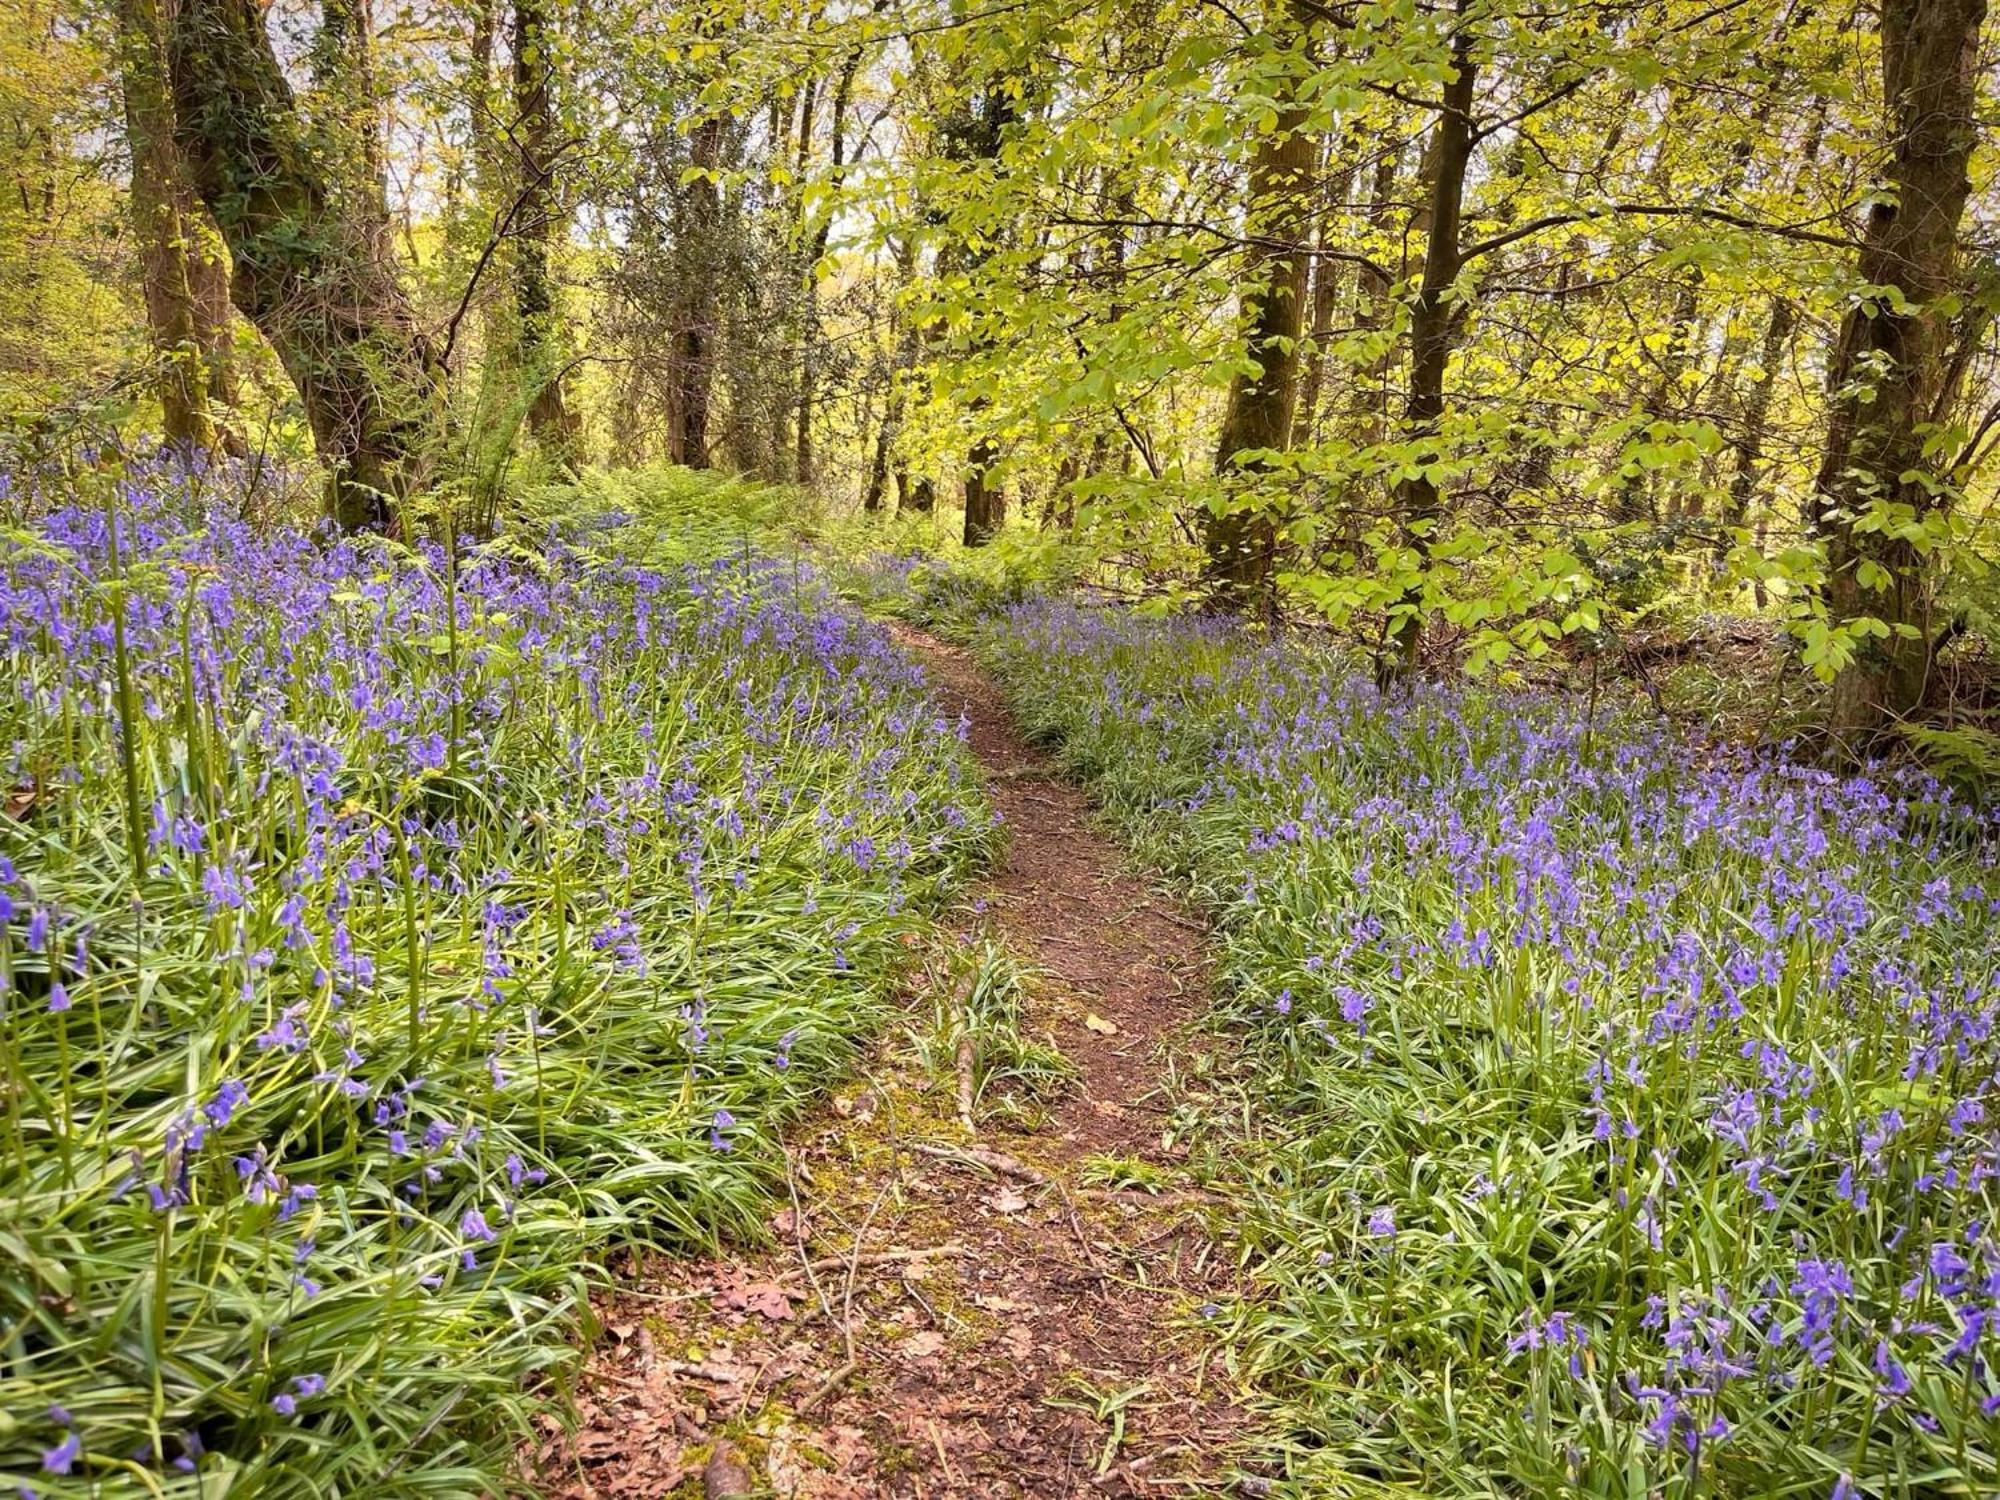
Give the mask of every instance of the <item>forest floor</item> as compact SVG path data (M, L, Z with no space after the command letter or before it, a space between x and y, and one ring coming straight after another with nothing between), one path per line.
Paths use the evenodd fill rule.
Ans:
M709 1260L649 1259L597 1305L602 1328L578 1391L583 1425L573 1437L551 1431L535 1459L547 1489L566 1500L773 1495L811 1499L1183 1494L1227 1481L1232 1443L1245 1426L1235 1387L1188 1326L1203 1303L1229 1285L1233 1260L1205 1228L1205 1197L1181 1184L1164 1080L1198 1100L1223 1043L1197 1028L1206 993L1201 924L1126 867L1120 849L1095 826L1091 804L1015 731L996 687L962 651L899 628L946 708L967 715L972 745L1009 832L1007 852L955 923L959 944L996 940L1031 972L1021 1031L1053 1040L1077 1072L1072 1084L1023 1126L960 1113L963 1065L916 1044L937 995L918 992L851 1080L787 1135L789 1205L772 1219L772 1246Z

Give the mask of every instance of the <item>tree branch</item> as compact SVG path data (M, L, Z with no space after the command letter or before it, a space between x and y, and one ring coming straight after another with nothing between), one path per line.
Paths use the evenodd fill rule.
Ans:
M1848 250L1855 248L1852 239L1788 225L1770 224L1724 210L1702 206L1624 203L1610 205L1595 211L1578 211L1545 215L1466 247L1461 256L1463 263L1555 227L1621 217L1679 217L1698 218L1788 240Z

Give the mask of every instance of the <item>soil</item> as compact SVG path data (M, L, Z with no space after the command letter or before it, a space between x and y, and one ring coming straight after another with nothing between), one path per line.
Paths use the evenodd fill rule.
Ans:
M1185 1182L1162 1079L1201 1077L1215 1043L1193 1026L1204 1006L1203 928L1190 914L1128 870L1085 799L1013 726L996 687L965 653L912 630L897 630L947 708L961 712L1009 835L1007 852L955 924L959 944L995 939L1033 972L1021 1031L1055 1043L1078 1075L1053 1101L960 1116L959 1069L914 1044L938 996L912 994L910 1024L892 1028L863 1070L787 1139L789 1203L771 1220L772 1244L709 1261L665 1260L638 1268L597 1305L601 1328L580 1387L581 1428L548 1435L535 1457L544 1487L567 1500L663 1496L986 1497L1189 1493L1227 1482L1240 1394L1192 1326L1234 1271L1205 1221L1213 1205Z

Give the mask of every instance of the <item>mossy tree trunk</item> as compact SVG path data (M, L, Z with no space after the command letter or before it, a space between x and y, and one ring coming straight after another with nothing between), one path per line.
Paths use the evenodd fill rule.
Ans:
M394 530L400 502L427 479L441 375L376 229L328 179L326 163L311 147L299 110L274 53L258 0L182 0L167 29L167 51L178 139L197 190L219 228L233 260L232 295L235 305L270 342L297 390L321 458L331 472L330 511L344 530Z
M229 353L228 266L218 237L195 195L175 137L174 112L167 71L165 23L158 0L120 0L120 70L131 164L130 210L139 254L149 336L160 369L155 383L167 445L187 452L237 446L227 417L235 396Z
M1836 744L1858 754L1923 701L1933 654L1935 581L1917 533L1943 493L1927 439L1951 406L1953 325L1960 223L1970 190L1968 164L1978 139L1979 42L1986 0L1887 0L1881 9L1883 97L1891 149L1885 177L1889 193L1874 196L1858 261L1858 281L1878 290L1856 301L1843 320L1828 371L1834 406L1816 488L1829 568L1827 603L1837 621L1871 619L1887 627L1887 635L1867 640L1834 682L1827 725Z
M515 257L519 368L534 391L528 412L530 431L565 463L577 462L580 432L563 390L567 353L558 329L551 252L562 217L555 185L555 115L551 87L555 58L554 37L543 0L514 0L513 75L520 178L518 216L520 228Z
M1317 157L1300 97L1308 16L1304 0L1281 0L1271 43L1298 54L1299 68L1288 70L1275 122L1254 144L1249 170L1246 221L1250 231L1240 295L1248 358L1256 371L1233 376L1216 448L1215 474L1224 480L1255 471L1260 453L1289 448L1301 372L1311 182ZM1274 604L1275 533L1269 517L1231 506L1203 517L1206 575L1212 601L1224 609L1237 612Z

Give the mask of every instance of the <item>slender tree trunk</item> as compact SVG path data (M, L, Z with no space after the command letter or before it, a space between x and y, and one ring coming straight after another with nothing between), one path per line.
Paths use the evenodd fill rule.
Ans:
M531 432L566 464L577 464L580 431L564 392L565 341L559 334L550 252L563 219L554 182L555 121L551 87L555 48L545 0L514 0L513 87L519 159L518 235L515 250L518 366L535 391L527 414Z
M1791 347L1799 318L1798 305L1783 295L1772 297L1758 363L1747 387L1739 397L1739 427L1731 446L1732 470L1723 523L1713 548L1718 565L1726 558L1732 544L1731 533L1745 526L1762 472L1770 415L1778 373ZM1817 159L1823 146L1828 101L1822 96L1818 101L1790 185L1794 190ZM1765 599L1761 580L1755 587L1760 607Z
M1350 409L1358 427L1357 441L1366 446L1380 441L1389 423L1389 379L1393 364L1393 351L1386 349L1354 379ZM1371 332L1383 328L1389 319L1391 284L1381 268L1373 263L1355 268L1356 327ZM1368 221L1371 232L1380 233L1388 222L1401 158L1401 148L1384 148L1377 162L1371 191Z
M901 293L913 282L916 268L916 237L912 234L897 242L895 254L898 302L892 313L895 334L894 355L888 378L883 419L878 431L873 464L864 503L866 509L879 510L893 462L906 400L906 383L917 362L920 331L916 321L900 307ZM908 504L909 490L907 475L898 468L896 477L899 506Z
M962 539L965 547L983 546L999 533L1006 520L1006 493L991 472L1000 456L999 444L990 433L977 438L968 450L963 478L964 505ZM1015 100L998 82L988 86L963 130L960 148L965 158L997 163L1005 131L1016 121ZM985 253L975 255L974 265L984 261Z
M1309 274L1312 286L1309 355L1302 381L1294 427L1299 438L1309 445L1316 438L1322 397L1332 368L1331 336L1340 303L1340 293L1345 280L1339 262L1324 256L1316 259ZM1356 176L1356 159L1364 142L1358 131L1349 130L1337 147L1342 160L1328 163L1327 180L1321 199L1318 244L1324 250L1333 244L1341 214L1345 214Z
M1246 251L1240 297L1249 359L1257 366L1255 374L1238 373L1232 380L1216 448L1215 473L1224 479L1256 469L1255 453L1289 448L1299 380L1307 261L1305 247L1315 146L1307 132L1299 72L1309 17L1303 0L1286 0L1271 42L1296 56L1280 89L1280 108L1273 128L1258 137L1249 165L1247 219L1254 241ZM1213 602L1228 611L1273 605L1275 532L1268 518L1227 507L1203 516L1207 580Z
M1798 323L1797 305L1791 298L1773 297L1757 367L1743 399L1739 431L1733 444L1733 464L1722 535L1717 538L1715 549L1718 560L1728 554L1730 533L1744 526L1761 472L1770 411L1778 375Z
M142 282L150 338L159 369L155 387L161 406L164 437L170 446L189 451L230 445L225 412L235 399L229 356L227 269L218 239L195 195L187 167L175 139L174 112L168 77L165 25L157 0L122 0L119 8L121 72L131 167L130 206L142 267Z
M368 253L377 257L388 254L387 166L372 0L320 0L321 23L308 52L313 87L308 109L322 138L323 166L335 195L344 199L340 210L349 223L369 238Z
M891 430L886 419L877 429L876 440L873 446L870 468L863 495L863 510L871 515L883 509L889 477L890 446L892 439Z
M221 231L234 263L232 300L269 341L298 390L320 457L331 472L330 511L346 529L394 529L399 501L427 481L438 386L442 379L380 238L342 211L319 154L312 149L267 33L258 0L181 0L167 33L177 135L195 186Z
M721 200L718 185L704 174L686 184L682 207L682 234L675 250L683 266L684 305L674 339L675 425L670 446L674 462L694 468L710 467L709 421L721 308L715 250L721 231ZM719 115L701 120L690 134L690 164L704 173L715 171L721 163L724 122Z
M1871 207L1857 269L1860 283L1894 288L1899 297L1858 299L1843 320L1829 366L1834 408L1815 489L1829 565L1827 604L1837 622L1871 619L1888 628L1886 637L1865 640L1834 681L1828 726L1836 745L1850 754L1863 750L1923 701L1932 659L1934 580L1919 547L1903 531L1941 503L1931 487L1939 465L1926 451L1925 430L1950 404L1951 301L1957 290L1958 230L1969 192L1968 163L1978 138L1979 41L1986 0L1885 0L1881 12L1884 111L1893 141L1884 194Z
M1410 378L1403 416L1403 436L1421 450L1431 447L1446 409L1445 379L1458 332L1457 307L1450 295L1462 269L1461 227L1465 179L1473 148L1472 113L1476 76L1471 34L1461 2L1452 58L1453 76L1445 85L1425 164L1427 237L1423 272L1410 309ZM1421 465L1397 486L1398 509L1405 534L1420 555L1427 555L1430 532L1443 515L1444 498L1428 465ZM1422 628L1419 599L1413 591L1390 616L1388 631L1400 649L1384 659L1384 672L1392 676L1413 666Z
M830 113L830 183L836 202L821 209L808 249L803 288L802 332L799 365L800 400L796 445L796 475L798 484L809 487L813 478L813 428L817 370L821 338L817 296L818 267L827 250L839 190L845 174L845 128L855 80L863 55L858 47L850 53L837 80Z

